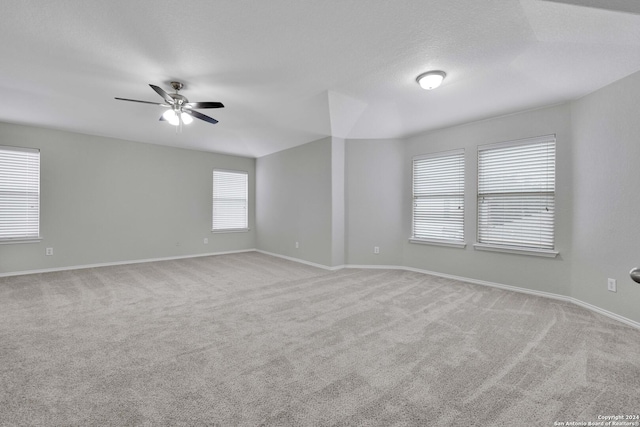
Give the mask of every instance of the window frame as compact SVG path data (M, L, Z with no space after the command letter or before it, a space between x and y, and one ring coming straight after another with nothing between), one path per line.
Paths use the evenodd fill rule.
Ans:
M458 149L419 155L413 157L411 164L412 175L411 176L412 187L411 200L412 205L411 210L411 236L408 241L412 243L443 246L457 248L466 248L465 235L465 181L466 177L465 152L464 148ZM416 211L416 179L416 162L423 160L435 159L439 159L445 157L458 157L457 162L454 166L460 168L460 170L453 170L452 174L461 173L461 182L458 183L460 191L452 193L431 193L421 196L427 198L459 197L462 206L461 221L454 224L460 227L461 236L460 239L448 238L442 238L435 236L416 236L416 221L415 217Z
M0 152L16 152L21 153L26 156L36 154L37 165L34 169L27 166L20 172L23 174L22 181L23 186L31 186L35 185L35 191L27 192L32 195L26 197L31 198L35 193L37 208L29 214L27 212L28 208L25 207L24 216L32 215L35 211L36 219L36 224L35 228L28 227L28 224L24 226L24 230L32 230L32 233L27 232L23 234L17 234L7 237L0 237L0 245L24 243L36 243L42 241L40 226L41 218L40 214L41 206L41 184L40 180L41 170L41 154L40 149L35 148L0 145ZM34 177L29 177L25 180L24 176L36 173ZM25 205L32 203L32 201L22 203ZM30 162L25 157L24 162ZM0 170L0 179L2 179L2 173ZM11 161L7 159L7 164ZM2 195L0 189L0 196ZM7 193L11 193L9 190Z
M248 195L249 179L249 175L248 171L217 168L214 168L212 174L212 217L211 233L218 233L247 232L250 230L249 225L249 199ZM240 200L244 200L244 206L245 210L244 215L244 227L215 228L216 220L216 172L240 175L244 175L245 179L244 199L237 199Z
M477 173L476 204L476 243L474 243L474 249L479 250L519 254L555 258L559 253L556 249L556 226L557 222L556 213L556 173L557 139L555 134L541 136L501 142L477 146ZM551 226L551 242L553 246L550 248L539 247L524 244L520 245L510 244L502 244L482 242L481 235L482 230L481 225L481 211L480 202L483 196L490 194L518 194L523 195L528 193L532 195L539 194L551 195L553 203ZM553 159L550 161L553 167L552 190L547 189L544 191L532 192L515 191L499 193L481 193L480 189L481 183L481 152L485 151L527 146L539 144L548 144L553 143ZM547 153L547 164L546 168L548 168L549 162Z

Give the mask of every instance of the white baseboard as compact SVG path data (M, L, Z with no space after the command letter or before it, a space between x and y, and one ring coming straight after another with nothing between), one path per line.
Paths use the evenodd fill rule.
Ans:
M548 292L535 290L492 282L452 275L410 267L385 265L381 266L373 265L345 265L346 268L381 269L390 269L410 271L470 283L484 286L488 286L516 292L528 294L563 301L572 303L623 323L636 328L640 329L640 323L633 320L572 297Z
M220 255L249 252L253 252L257 249L249 249L217 252L211 253L186 255L180 256L167 257L143 259L100 263L51 268L33 270L4 273L0 273L0 277L18 276L23 275L73 270L101 267L124 265L173 260Z
M633 327L640 329L640 322L635 321L573 297L509 285L442 273L410 267L393 265L361 265L349 264L333 267L312 263L294 258L257 250L265 254L283 258L329 270L338 270L342 268L383 269L410 271L479 285L493 287L511 291L533 295L572 303L618 321Z
M321 264L297 258L287 256L262 250L256 249L255 251L263 254L280 258L300 263L322 269L332 271L339 270L345 267L344 265L334 266L328 266Z
M617 314L606 310L591 304L585 302L572 297L567 300L577 305L608 317L636 328L640 329L640 323L633 320Z
M5 277L61 271L132 264L192 258L248 252L256 252L292 261L330 271L334 271L346 268L379 269L402 270L415 272L484 286L488 286L547 298L569 302L636 328L640 329L640 323L625 317L572 297L492 282L442 273L410 267L390 265L355 265L351 264L334 266L329 266L279 254L257 249L238 250L169 257L133 260L62 267L5 273L0 273L0 277Z

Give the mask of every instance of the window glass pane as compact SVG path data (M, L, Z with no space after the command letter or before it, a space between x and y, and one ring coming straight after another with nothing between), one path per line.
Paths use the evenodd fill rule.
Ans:
M461 149L454 152L440 153L416 158L413 162L413 224L412 239L429 239L455 241L462 242L464 238L464 153Z
M478 243L538 249L554 249L555 179L555 136L549 136L526 140L478 148Z
M39 150L0 146L0 240L39 238L39 207L40 185L40 154Z
M247 200L248 176L246 172L237 172L218 170L213 170L213 209L212 230L240 230L248 228L248 204Z

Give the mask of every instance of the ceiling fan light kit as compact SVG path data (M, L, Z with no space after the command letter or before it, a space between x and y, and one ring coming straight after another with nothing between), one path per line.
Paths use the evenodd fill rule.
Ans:
M446 72L437 70L435 71L429 71L419 75L416 80L421 87L426 90L432 90L440 86L446 76Z
M163 113L162 117L162 121L167 121L170 125L177 126L181 123L187 125L193 122L193 120L191 116L185 112L176 111L173 109L168 109Z
M178 126L182 124L188 125L193 122L194 117L212 124L218 123L217 120L193 109L219 108L224 108L223 104L219 102L189 102L187 98L178 93L184 86L181 82L173 81L171 85L175 92L173 93L168 93L161 88L151 84L149 86L164 99L165 103L159 103L130 99L116 97L115 99L125 101L143 103L157 105L168 109L160 116L160 121L165 121L174 126Z

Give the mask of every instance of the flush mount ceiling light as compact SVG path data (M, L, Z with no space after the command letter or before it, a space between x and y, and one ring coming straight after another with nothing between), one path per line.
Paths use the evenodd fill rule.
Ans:
M431 90L436 88L440 86L446 76L446 73L442 71L429 71L417 76L416 80L424 90Z

